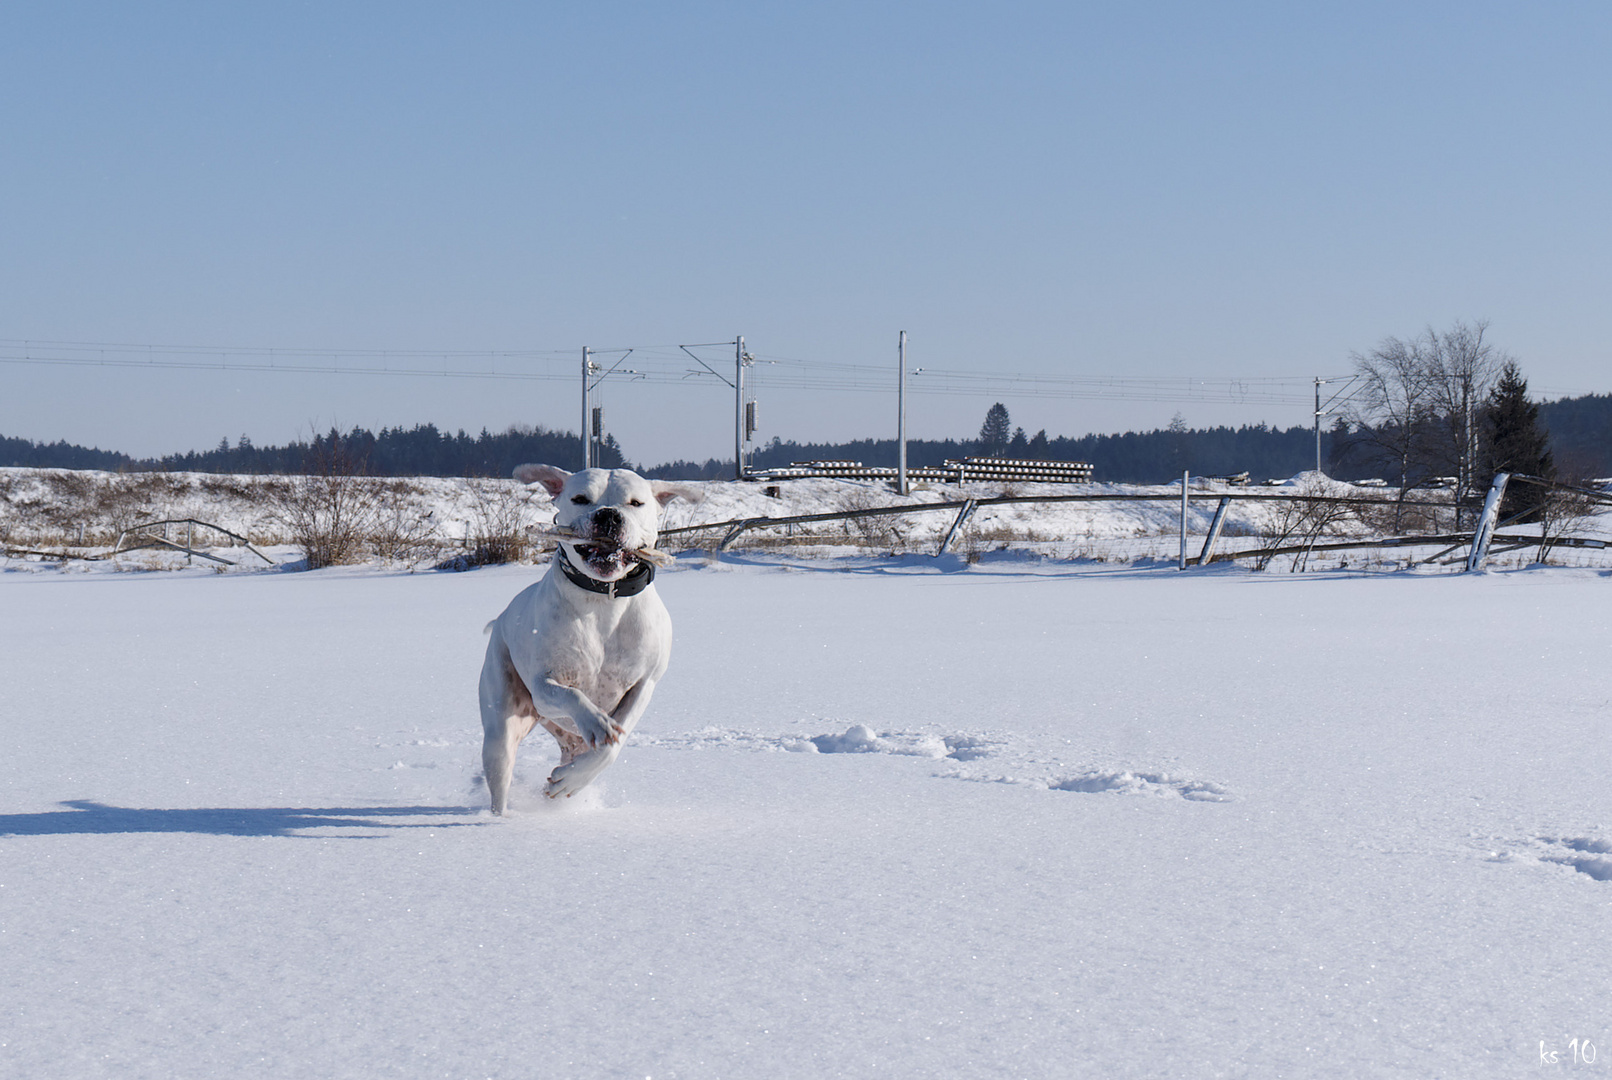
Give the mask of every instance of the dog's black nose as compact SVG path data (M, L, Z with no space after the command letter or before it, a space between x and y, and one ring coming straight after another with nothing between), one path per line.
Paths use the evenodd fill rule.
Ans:
M624 519L618 509L610 507L597 509L593 514L592 518L595 534L607 537L614 537L620 534L624 525Z

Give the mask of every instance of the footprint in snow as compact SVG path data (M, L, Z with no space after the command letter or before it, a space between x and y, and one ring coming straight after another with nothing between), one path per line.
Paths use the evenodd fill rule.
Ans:
M1612 881L1612 857L1612 841L1583 837L1560 838L1540 837L1540 841L1548 846L1547 853L1541 856L1541 860L1567 865L1599 881Z
M1116 794L1179 799L1201 802L1232 802L1235 798L1226 787L1210 782L1175 776L1160 772L1135 772L1128 770L1091 770L1042 776L1033 765L1028 770L1008 775L974 773L958 770L945 774L953 778L981 782L1043 788L1054 791L1093 794Z
M634 736L647 744L679 749L716 748L827 754L881 754L916 757L958 763L937 776L979 782L1006 783L1068 792L1129 794L1207 802L1230 802L1233 794L1218 784L1164 773L1121 770L1070 771L1066 764L1037 752L1026 740L983 733L938 734L931 732L891 731L879 732L864 724L853 724L843 732L804 737L784 736L772 737L713 727L697 732L668 736ZM1011 776L994 771L1005 766L1015 770ZM985 772L977 763L988 763L996 768Z
M1504 849L1487 852L1486 861L1497 863L1547 863L1567 866L1597 881L1612 881L1612 841L1589 837L1565 837L1542 836L1523 840L1515 847L1522 850Z
M1000 741L981 735L941 735L930 732L876 732L866 725L856 724L841 733L805 737L786 735L770 736L713 727L690 733L656 736L634 733L634 743L677 749L737 749L766 752L773 751L832 754L873 753L940 759L969 760L988 755Z

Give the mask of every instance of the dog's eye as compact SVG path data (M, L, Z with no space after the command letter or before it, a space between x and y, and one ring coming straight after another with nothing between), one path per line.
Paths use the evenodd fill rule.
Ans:
M643 500L635 499L630 500L630 505L634 507L640 507L644 505Z
M590 503L590 501L587 496L579 494L572 497L571 502L578 505L586 505Z

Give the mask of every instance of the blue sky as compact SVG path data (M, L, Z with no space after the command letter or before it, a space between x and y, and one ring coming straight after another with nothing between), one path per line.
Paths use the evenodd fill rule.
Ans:
M262 444L338 424L576 428L580 347L638 347L624 366L661 373L661 381L611 377L599 388L608 425L635 460L731 454L732 393L708 376L666 381L681 361L659 346L747 337L764 438L818 440L894 434L895 336L907 329L914 375L908 433L922 437L970 435L999 398L1023 427L1065 434L1164 426L1179 409L1190 423L1308 424L1304 378L1348 371L1350 352L1458 319L1490 319L1492 336L1548 395L1608 390L1612 268L1612 9L1602 4L610 4L61 4L0 7L0 356L89 358L93 353L19 341L236 347L218 363L256 365L266 349L331 349L330 365L554 375L544 380L0 363L0 433L161 454L248 435ZM934 371L1181 380L1183 396L1026 394ZM867 380L887 369L889 390L831 389ZM1272 390L1238 399L1226 379Z

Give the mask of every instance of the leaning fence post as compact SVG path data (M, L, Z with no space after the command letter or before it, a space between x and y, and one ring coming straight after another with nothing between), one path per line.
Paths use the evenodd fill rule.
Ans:
M936 553L937 558L946 553L954 537L974 512L976 505L976 500L967 498L949 529L941 540Z
M718 552L726 552L742 533L748 529L760 519L751 518L735 522L719 544Z
M1230 496L1222 496L1212 521L1198 560L1199 567L1209 565L1213 548L1221 534L1228 511L1232 501Z
M1469 573L1481 569L1498 518L1505 489L1511 474L1504 472L1496 474L1475 529L1466 569Z

